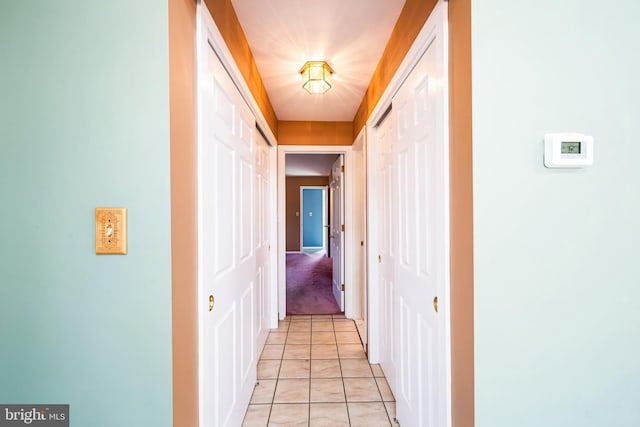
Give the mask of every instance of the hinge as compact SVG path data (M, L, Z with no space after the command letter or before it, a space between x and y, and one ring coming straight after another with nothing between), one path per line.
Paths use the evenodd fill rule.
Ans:
M344 291L345 291L345 286L344 282L341 286L341 290Z
M341 231L344 232L345 230L345 226L343 223L341 226Z
M345 172L345 168L344 165L341 165L341 172L345 173L343 172Z

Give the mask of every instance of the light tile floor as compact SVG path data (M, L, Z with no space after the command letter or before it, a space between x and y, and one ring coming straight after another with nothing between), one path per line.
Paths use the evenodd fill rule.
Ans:
M257 369L258 380L242 427L275 426L334 427L349 426L356 427L399 426L395 421L395 400L379 365L370 365L367 360L354 322L341 315L315 315L311 316L292 316L279 323L279 327L270 332Z

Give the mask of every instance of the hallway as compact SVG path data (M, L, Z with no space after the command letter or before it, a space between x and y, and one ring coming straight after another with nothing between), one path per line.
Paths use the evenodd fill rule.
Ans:
M344 426L400 426L393 422L395 415L395 401L379 365L370 365L363 350L354 322L340 314L336 315L291 316L279 323L279 327L270 332L258 366L258 381L242 427L287 426L335 427Z
M286 268L287 316L296 315L327 315L340 314L342 311L332 291L333 260L322 253L313 254L303 253L287 253L286 258Z

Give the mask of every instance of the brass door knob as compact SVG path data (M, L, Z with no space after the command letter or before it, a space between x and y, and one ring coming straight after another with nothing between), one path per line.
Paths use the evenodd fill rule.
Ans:
M209 311L212 311L214 304L214 297L215 296L211 295L209 297Z
M433 300L433 306L436 313L438 312L438 298L436 295Z
M381 255L378 255L378 261L380 264L382 260Z

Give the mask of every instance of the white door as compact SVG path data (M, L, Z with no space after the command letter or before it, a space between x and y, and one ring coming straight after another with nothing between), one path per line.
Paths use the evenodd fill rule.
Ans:
M255 197L256 208L255 233L256 275L255 280L256 288L257 313L255 326L256 348L256 353L258 357L267 338L269 328L271 289L269 285L271 276L270 261L270 238L271 232L269 218L271 217L270 208L270 171L272 150L268 145L264 137L255 128L256 154Z
M352 164L353 172L351 176L353 184L352 203L353 210L351 231L354 244L352 263L353 269L353 285L351 289L351 304L353 317L365 347L368 352L368 334L367 329L368 325L367 306L366 245L366 207L365 190L366 160L365 156L366 146L364 132L356 140L352 146Z
M344 244L343 240L344 232L344 207L343 174L344 164L343 155L339 155L332 167L330 185L330 210L331 222L330 227L331 231L330 236L330 253L333 263L333 294L342 311L344 311L344 292L342 288L344 281L344 257L343 248Z
M393 314L395 305L394 300L394 229L395 220L393 216L394 212L391 196L392 196L393 158L391 152L391 146L394 133L393 116L389 114L376 130L376 144L378 159L377 163L378 167L377 172L376 187L370 190L376 193L378 202L377 206L378 224L378 261L379 265L378 280L378 286L380 302L380 329L381 334L380 351L380 362L390 387L395 391L396 368L393 350L395 337L392 328L394 318Z
M200 425L209 427L240 425L256 381L256 283L261 279L257 269L255 235L256 217L256 168L255 119L209 44L207 30L200 32L198 63L198 101L199 123L198 147L199 249L198 263L199 275L200 356ZM264 265L264 251L260 249L260 263Z
M391 321L391 330L385 330L391 350L385 365L385 374L391 369L391 384L396 400L397 419L403 427L445 427L450 425L450 361L448 295L449 286L448 161L447 77L446 70L446 7L441 1L427 23L431 39L426 51L392 100L391 139L387 145L390 164L383 168L384 194L382 198L383 211L390 205L393 213L385 212L383 232L392 234L390 238L382 236L382 247L389 243L387 258L393 265L382 269L384 296Z

